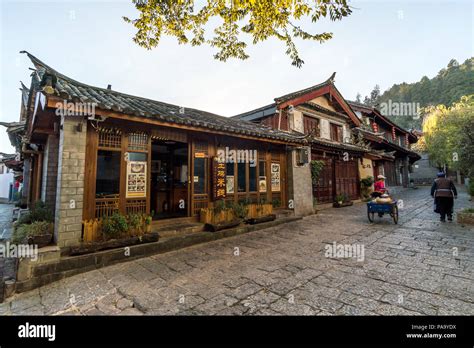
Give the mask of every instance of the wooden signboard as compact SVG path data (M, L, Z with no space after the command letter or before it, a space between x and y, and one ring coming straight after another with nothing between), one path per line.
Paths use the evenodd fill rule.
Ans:
M218 158L214 157L212 162L213 188L212 186L214 200L222 199L226 197L226 166L224 162L219 162Z

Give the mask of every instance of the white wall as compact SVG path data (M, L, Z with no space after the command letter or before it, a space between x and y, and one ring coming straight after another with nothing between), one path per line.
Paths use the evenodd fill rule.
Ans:
M10 186L13 182L14 177L13 172L12 172L4 174L0 174L0 198L9 198Z

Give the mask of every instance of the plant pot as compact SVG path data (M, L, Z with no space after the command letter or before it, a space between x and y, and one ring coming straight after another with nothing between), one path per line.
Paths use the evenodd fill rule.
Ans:
M216 224L210 223L206 223L205 226L205 231L216 232L220 230L221 230L238 226L241 222L241 220L239 219L235 219L235 220L217 223Z
M50 244L52 240L52 234L43 234L41 235L31 236L27 238L27 244L33 245L37 245L39 249L40 248L44 247Z
M353 204L353 202L351 201L347 202L335 202L333 203L333 207L338 208L349 206L352 206Z
M260 223L272 221L276 219L276 215L275 214L272 214L268 215L255 218L251 218L245 221L249 224L258 224Z

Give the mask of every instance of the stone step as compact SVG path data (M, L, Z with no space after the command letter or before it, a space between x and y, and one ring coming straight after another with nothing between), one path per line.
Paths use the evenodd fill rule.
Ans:
M273 213L275 214L277 219L283 218L290 217L294 216L294 211L289 209L274 209Z
M160 226L152 226L152 232L158 232L159 236L163 238L163 237L167 237L180 235L198 232L202 232L204 229L204 224L200 223L183 223L179 224L175 224L163 226L159 227Z

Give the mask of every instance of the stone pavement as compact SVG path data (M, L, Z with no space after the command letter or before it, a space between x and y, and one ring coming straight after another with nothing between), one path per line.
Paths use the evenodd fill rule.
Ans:
M404 201L398 225L394 225L390 218L385 216L372 224L368 224L365 205L361 203L351 207L325 210L299 221L226 239L116 265L71 277L16 296L0 305L0 315L45 314L85 315L106 314L133 315L137 314L194 315L206 314L229 315L418 315L474 315L474 229L454 223L440 223L432 210L432 201L427 187L401 192L399 197ZM326 246L334 243L364 246L363 262L353 258L326 258ZM456 202L456 210L471 205L464 190Z

